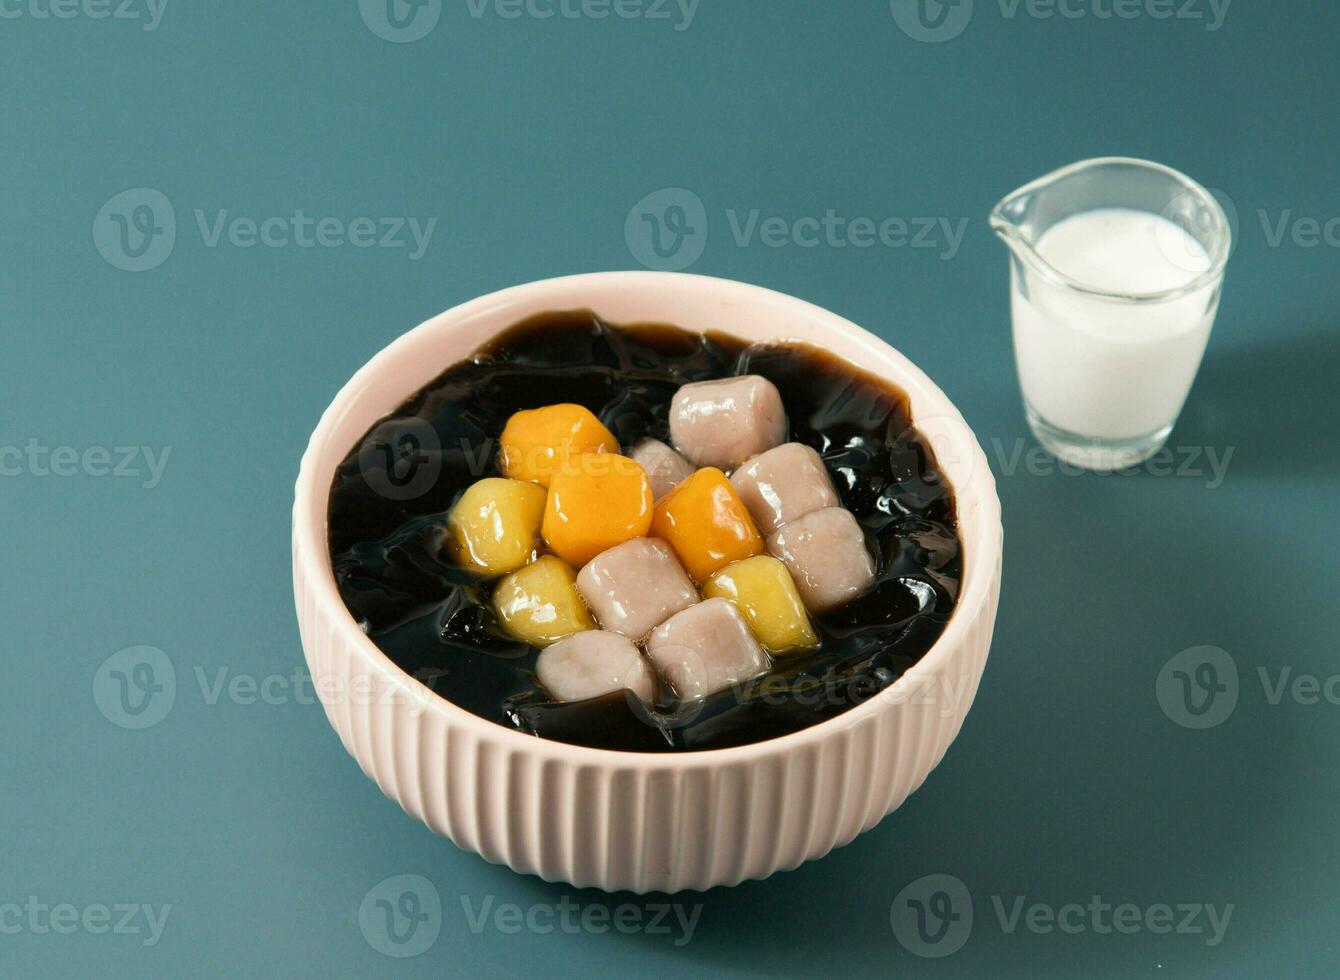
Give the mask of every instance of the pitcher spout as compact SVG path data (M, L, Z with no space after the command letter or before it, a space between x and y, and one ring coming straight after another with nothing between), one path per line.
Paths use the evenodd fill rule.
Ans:
M994 206L989 216L989 227L1013 251L1017 251L1017 246L1026 242L1022 217L1024 209L1019 200L1020 191L1015 191L1005 197Z

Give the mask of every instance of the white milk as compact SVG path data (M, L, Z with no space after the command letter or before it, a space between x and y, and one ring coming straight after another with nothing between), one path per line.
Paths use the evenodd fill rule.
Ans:
M1036 415L1052 426L1083 437L1110 440L1134 439L1168 429L1179 414L1204 352L1218 302L1218 279L1172 301L1140 303L1119 302L1055 285L1031 269L1012 278L1012 307L1016 358L1024 397ZM1151 293L1186 285L1210 268L1212 261L1198 241L1175 224L1153 213L1123 209L1097 209L1070 216L1045 231L1034 247L1045 262L1087 287L1112 292Z

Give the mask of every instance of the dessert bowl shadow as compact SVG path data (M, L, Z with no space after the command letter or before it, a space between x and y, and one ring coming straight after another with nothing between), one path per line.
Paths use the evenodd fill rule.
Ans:
M678 273L610 272L556 278L508 288L449 309L396 340L354 375L325 411L305 453L296 487L292 542L295 598L302 645L323 709L347 750L384 793L437 833L497 864L575 886L638 892L701 890L785 871L847 843L901 805L942 759L972 704L986 661L999 600L1002 547L1000 505L985 455L956 408L922 372L889 345L832 312L775 291L732 281ZM921 660L885 690L827 721L785 736L733 748L657 754L593 749L530 736L476 716L436 694L397 666L366 636L338 594L327 543L327 502L336 468L372 425L449 367L519 320L539 313L588 307L611 323L663 322L697 332L717 330L749 340L800 340L819 346L899 386L908 396L914 426L931 445L956 497L962 555L961 593L944 632Z

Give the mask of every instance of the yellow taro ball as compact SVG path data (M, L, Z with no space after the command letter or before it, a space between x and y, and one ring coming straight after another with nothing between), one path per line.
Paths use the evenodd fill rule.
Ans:
M455 562L473 571L487 575L501 575L519 568L533 557L547 497L545 490L535 484L500 478L486 478L470 486L448 514L449 549Z
M744 616L759 643L769 652L774 654L813 648L820 642L810 623L802 600L787 568L780 560L770 556L754 556L730 564L713 574L703 585L704 599L720 597L732 601Z
M546 555L500 580L493 597L495 609L503 627L513 638L533 646L544 647L570 635L595 628L595 624L575 588L575 574L572 568L556 556Z

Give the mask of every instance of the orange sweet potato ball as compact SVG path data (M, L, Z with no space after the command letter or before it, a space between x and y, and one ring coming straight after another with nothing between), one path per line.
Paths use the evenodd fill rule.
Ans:
M542 536L551 551L575 567L580 567L600 553L627 540L646 535L652 520L652 495L648 478L642 467L628 457L608 452L571 457L551 478L541 530Z
M711 467L700 469L669 492L655 507L651 528L652 535L669 541L692 578L701 583L717 570L732 562L764 552L764 542L739 495L721 470Z
M618 453L619 445L616 439L591 411L577 404L555 404L536 409L517 412L508 420L500 439L500 467L507 478L537 483L548 488L554 475L568 466L573 458L590 453Z

